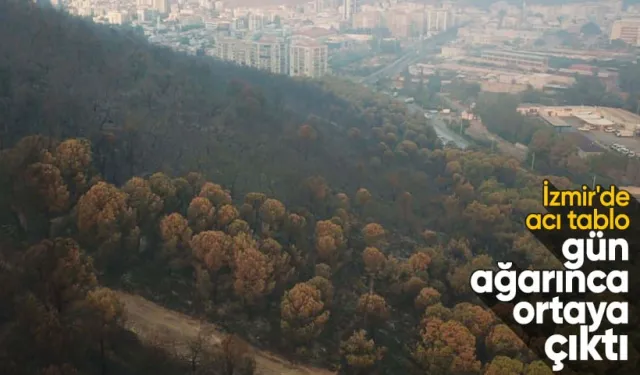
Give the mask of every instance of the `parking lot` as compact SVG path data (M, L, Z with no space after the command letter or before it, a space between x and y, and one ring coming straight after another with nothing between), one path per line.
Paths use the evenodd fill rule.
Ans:
M618 137L611 133L606 133L602 131L592 130L593 131L583 132L589 138L608 147L615 143L620 144L624 146L630 150L640 154L640 142L638 137L628 138L630 137Z
M584 136L606 148L609 149L612 144L618 144L622 145L631 151L633 151L637 154L640 154L640 138L636 137L618 137L613 133L608 133L598 130L593 130L589 131L580 131ZM576 132L578 128L583 124L577 118L563 118L566 122L574 127Z

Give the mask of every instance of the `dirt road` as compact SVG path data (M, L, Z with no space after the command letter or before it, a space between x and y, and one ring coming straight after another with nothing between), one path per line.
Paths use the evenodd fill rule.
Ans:
M141 340L165 340L174 344L175 350L179 353L184 352L188 343L193 341L197 338L201 328L211 332L212 342L217 344L223 339L224 335L215 325L199 321L184 314L167 309L139 296L117 291L119 299L124 303L127 315L127 328L138 335ZM335 373L327 370L297 365L290 362L276 355L260 350L254 349L257 369L257 373L263 375L335 375Z

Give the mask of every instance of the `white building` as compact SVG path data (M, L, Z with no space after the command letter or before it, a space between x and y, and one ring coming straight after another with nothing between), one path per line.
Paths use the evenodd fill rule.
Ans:
M260 40L253 42L253 53L255 53L255 67L259 69L268 71L275 74L288 74L289 66L289 44L282 38L267 36L263 36Z
M262 29L264 25L264 18L263 16L259 14L254 14L252 13L247 16L247 28L252 31L258 31Z
M113 11L109 11L106 16L109 24L121 25L127 22L128 22L128 18L126 14L121 12Z
M163 15L169 14L171 11L169 0L154 0L154 7L157 12Z
M237 64L251 67L267 71L276 74L288 74L289 66L289 55L288 44L284 38L269 36L264 36L256 41L231 38L221 38L216 41L216 45L215 56L220 59L233 62Z
M292 76L319 77L328 73L328 46L318 42L310 38L301 37L297 37L292 40L290 47L289 60L289 74Z
M142 23L148 23L153 22L158 19L157 18L157 12L153 9L138 9L137 12L137 20Z
M449 10L443 9L428 9L426 17L426 28L427 32L433 34L445 31L453 26L452 23L451 14Z
M352 17L357 11L357 0L344 0L342 8L342 13L344 21L345 20L351 21Z

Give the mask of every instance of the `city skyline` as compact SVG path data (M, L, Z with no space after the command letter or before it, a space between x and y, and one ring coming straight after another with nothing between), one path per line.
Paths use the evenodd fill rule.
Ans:
M384 38L392 38L405 47L465 23L458 31L455 41L440 54L445 59L460 59L460 54L468 56L464 46L475 47L510 48L518 57L513 59L500 55L502 60L487 60L488 54L466 57L467 61L519 66L528 71L526 60L536 62L529 58L526 49L533 49L553 31L562 30L571 34L578 32L581 26L591 22L603 30L608 41L614 40L633 45L640 43L640 21L628 18L640 15L633 7L623 12L621 1L601 2L585 2L577 4L543 5L524 2L509 4L497 1L488 9L459 6L452 2L430 3L409 1L365 2L361 0L313 0L291 7L285 6L237 7L231 2L219 0L177 1L163 0L54 0L56 5L73 14L91 18L96 22L118 25L131 25L141 30L151 42L164 45L193 54L202 54L279 74L316 78L333 72L331 65L332 58L369 48L374 37L372 30L384 31Z

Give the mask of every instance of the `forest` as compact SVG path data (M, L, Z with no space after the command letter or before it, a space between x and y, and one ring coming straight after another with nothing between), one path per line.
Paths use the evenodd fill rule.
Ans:
M468 286L472 271L494 267L494 260L514 259L521 268L559 268L558 260L522 226L524 215L540 211L541 180L548 178L560 189L575 185L568 177L534 174L510 157L478 148L463 150L443 147L424 118L412 116L403 105L335 77L317 81L290 79L156 47L127 32L96 25L21 1L2 1L0 9L0 265L0 373L58 375L93 374L257 374L248 346L268 348L292 359L348 374L551 375L549 367L528 348L527 342L483 304ZM173 309L223 326L230 334L207 351L190 342L191 357L175 356L163 346L142 341L124 325L127 315L117 290L139 295ZM600 374L637 368L631 360L611 368L583 368L580 374Z

